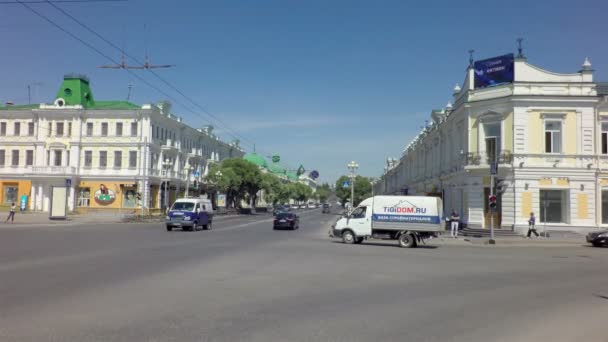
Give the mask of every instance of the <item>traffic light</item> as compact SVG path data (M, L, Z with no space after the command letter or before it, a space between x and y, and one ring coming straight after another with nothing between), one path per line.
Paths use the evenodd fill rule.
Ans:
M494 195L490 195L489 198L489 206L491 209L495 209L497 206L497 197Z

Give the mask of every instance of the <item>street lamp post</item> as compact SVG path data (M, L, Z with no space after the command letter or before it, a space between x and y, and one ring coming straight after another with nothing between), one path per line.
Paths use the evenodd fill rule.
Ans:
M218 206L217 199L218 201L219 195L219 183L222 176L222 172L219 170L215 172L216 181L215 179L216 191L216 196L215 194L216 200L216 207Z
M164 191L164 199L163 203L165 211L167 210L168 204L167 184L168 183L169 175L168 173L171 166L172 165L170 160L166 158L162 165L165 172Z
M354 186L356 170L357 170L359 166L355 161L351 161L347 166L350 171L351 185L351 212L353 207L354 209Z
M189 193L190 179L190 173L192 169L193 168L189 165L191 164L187 164L185 168L187 178L186 183L186 187L184 197L187 198L188 198Z

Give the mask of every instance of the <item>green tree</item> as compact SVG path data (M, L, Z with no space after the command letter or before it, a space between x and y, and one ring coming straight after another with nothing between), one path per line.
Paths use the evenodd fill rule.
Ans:
M237 158L230 158L224 160L221 164L223 169L224 168L232 169L241 180L238 195L239 198L249 198L251 206L255 206L257 199L257 194L262 186L262 174L257 166L243 159Z
M264 191L264 200L269 203L276 205L281 199L281 195L284 190L284 186L281 182L279 178L272 174L268 173L262 173L262 184L261 186Z
M354 199L354 206L358 205L361 201L371 196L372 190L372 186L369 178L361 176L355 176ZM336 189L335 193L338 198L341 202L344 207L345 203L350 201L351 193L351 186L344 188L342 184L346 181L351 182L350 177L343 175L336 182Z
M330 188L329 184L325 183L318 187L317 188L315 193L317 197L317 199L321 202L327 202L328 199L332 192L331 188Z
M238 174L231 168L225 167L221 164L213 164L210 169L207 178L208 181L217 186L217 190L226 194L226 202L228 207L236 207L235 203L240 203L240 195L239 190L241 187L242 180ZM217 176L217 171L221 171L221 177Z

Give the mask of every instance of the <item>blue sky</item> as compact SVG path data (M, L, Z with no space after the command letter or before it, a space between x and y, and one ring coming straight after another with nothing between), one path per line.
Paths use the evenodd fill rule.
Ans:
M576 72L587 55L592 60L596 80L608 80L608 48L605 21L608 1L359 1L316 0L300 1L275 0L240 1L177 1L131 0L117 3L57 4L142 60L147 40L152 63L175 64L175 68L157 71L163 76L246 138L242 143L247 150L252 150L252 140L262 154L279 153L286 164L295 168L301 163L309 170L318 169L322 181L332 181L347 172L346 163L356 159L364 176L380 176L386 157L399 157L401 150L414 136L433 108L442 108L450 99L454 85L463 81L469 49L476 49L475 58L481 59L516 51L516 37L523 37L525 53L531 63L555 72ZM27 85L41 82L32 91L34 103L52 101L64 73L84 73L90 77L95 97L101 100L126 99L128 83L134 84L132 101L141 104L163 100L163 96L123 71L97 69L109 62L19 5L0 5L0 35L3 47L0 51L0 101L27 102ZM87 32L47 4L32 4L34 8L118 60L121 54ZM206 117L193 114L183 107L189 103L142 70L140 75L175 97L174 111L195 127L207 124ZM217 130L228 139L227 131L216 123Z

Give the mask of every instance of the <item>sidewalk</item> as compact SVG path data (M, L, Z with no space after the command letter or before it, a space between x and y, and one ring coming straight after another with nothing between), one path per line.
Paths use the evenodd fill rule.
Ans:
M64 225L68 224L72 225L79 224L95 223L98 224L119 223L122 221L122 217L118 215L80 215L78 214L68 215L66 219L56 219L50 220L48 212L26 212L24 213L16 212L14 223L9 222L5 222L8 212L0 212L0 227L5 226L19 226L46 225Z
M496 237L494 246L489 243L490 238L479 238L460 236L456 239L452 238L448 233L442 236L428 241L429 244L438 244L448 246L477 246L481 247L485 246L490 247L576 247L588 245L584 235L572 232L554 231L549 231L549 238L536 238L528 239L524 237Z

